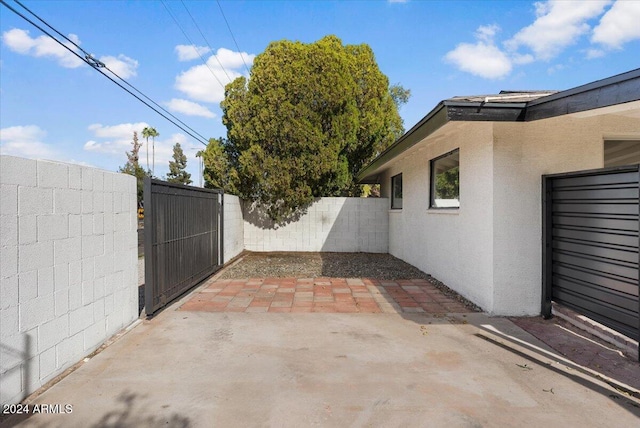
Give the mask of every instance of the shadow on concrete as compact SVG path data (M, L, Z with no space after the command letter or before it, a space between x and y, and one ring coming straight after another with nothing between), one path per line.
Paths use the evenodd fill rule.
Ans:
M470 321L483 332L474 334L475 336L516 355L534 364L545 368L570 379L584 387L602 395L609 397L613 402L634 415L640 418L640 402L629 397L640 398L640 394L632 390L626 390L616 383L603 378L579 365L569 360L507 333L501 331L490 324L474 322L471 316ZM519 366L525 370L535 370L535 366L524 364ZM619 392L615 392L603 386L600 382L608 384ZM551 385L550 385L549 394L555 394Z
M128 391L124 391L117 397L116 409L104 414L97 423L92 425L92 428L127 428L132 427L149 428L163 426L174 428L188 428L192 426L190 419L183 415L174 412L166 416L156 414L150 415L148 406L139 403L139 398L144 398L139 395ZM167 408L168 404L160 407Z
M584 330L577 327L559 317L555 316L549 319L544 319L540 317L510 317L509 319L515 324L558 352L562 356L580 365L621 383L640 391L640 363L636 360L634 355L626 354L621 350Z
M142 402L144 396L128 391L123 391L112 405L113 409L101 416L98 422L88 426L92 428L153 428L158 427L181 428L189 428L193 426L190 418L179 413L162 414L162 409L166 409L170 405L159 405L152 409L149 405ZM29 425L40 428L61 428L78 425L73 423L73 411L69 414L61 416L69 418L68 423L52 423L51 420L42 422L32 419ZM22 415L16 415L2 422L2 427L14 427L30 418L34 418L39 415L33 413ZM43 413L41 417L45 419L50 416ZM31 408L37 403L31 403Z

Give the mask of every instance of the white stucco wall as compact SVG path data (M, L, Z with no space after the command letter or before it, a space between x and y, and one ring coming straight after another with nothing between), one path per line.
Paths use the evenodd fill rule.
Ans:
M94 350L108 338L137 318L138 300L137 277L136 186L135 177L80 166L54 162L30 160L0 155L0 260L0 403L16 403Z
M493 241L494 263L493 312L502 315L535 315L540 313L542 270L541 246L542 242L542 200L541 175L548 174L602 168L604 139L640 138L640 119L613 115L599 115L595 112L571 115L524 123L494 123L494 205L493 212L494 234Z
M640 119L631 115L602 114L611 111L606 109L523 123L498 122L450 123L391 162L381 179L382 196L390 198L390 178L399 173L403 174L403 210L389 210L389 252L437 278L490 313L497 315L538 315L541 307L541 258L542 214L541 175L598 168L603 167L603 143L605 139L640 139ZM460 147L460 192L461 206L459 210L429 210L429 160Z
M264 217L260 209L254 208L250 202L244 201L244 244L247 251L294 251L313 252L317 251L336 252L359 252L386 253L388 249L388 200L379 198L359 198L327 197L316 200L299 219L278 227Z
M229 194L224 194L224 240L223 263L226 263L241 253L244 249L244 223L242 215L241 201L239 197Z
M389 210L389 253L432 275L474 302L485 308L492 308L493 259L492 238L493 231L492 212L492 174L493 166L492 143L492 128L490 123L448 123L424 141L396 158L381 180L382 197L390 197L390 178L399 173L403 173L403 208L399 210ZM460 195L461 207L457 209L429 209L429 192L430 186L429 161L456 148L460 148Z

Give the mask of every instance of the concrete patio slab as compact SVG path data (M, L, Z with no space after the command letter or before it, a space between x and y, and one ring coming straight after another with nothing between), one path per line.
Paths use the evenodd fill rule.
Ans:
M289 427L312 426L436 426L459 427L482 426L532 426L565 427L635 426L640 416L640 401L564 362L545 345L504 318L491 318L479 313L433 316L406 313L398 314L277 313L178 311L173 307L142 323L29 404L71 404L72 414L34 414L25 419L6 422L8 426L41 427L140 427L163 426L192 427L278 426Z

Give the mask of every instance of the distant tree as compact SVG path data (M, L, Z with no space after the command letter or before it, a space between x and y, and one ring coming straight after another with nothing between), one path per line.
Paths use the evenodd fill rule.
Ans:
M128 160L126 164L119 168L119 172L131 175L137 178L137 199L139 205L142 202L143 198L143 182L145 176L152 176L149 170L145 171L139 164L139 152L141 145L138 140L137 130L133 134L132 148L131 152L126 152Z
M208 171L205 175L208 185L234 189L239 196L260 202L272 219L278 221L306 206L319 196L360 196L363 190L353 179L361 168L392 143L403 133L402 121L398 113L398 106L407 100L410 93L399 85L390 86L388 79L379 69L372 50L368 45L344 45L336 36L328 36L314 43L307 44L285 40L271 43L264 52L255 58L250 79L240 77L227 85L222 103L223 123L227 128L227 140L212 140L204 153Z
M191 177L190 173L186 172L187 158L178 142L173 147L173 159L175 160L169 162L169 172L166 176L166 181L173 183L178 183L188 185L192 183Z
M155 128L151 127L145 127L142 132L142 136L146 138L147 146L147 169L149 169L148 143L149 137L152 137L153 151L153 161L151 170L153 175L155 171L155 137L158 137L160 135Z
M399 84L390 85L389 92L394 102L399 109L402 105L407 103L411 95L410 89L405 89Z

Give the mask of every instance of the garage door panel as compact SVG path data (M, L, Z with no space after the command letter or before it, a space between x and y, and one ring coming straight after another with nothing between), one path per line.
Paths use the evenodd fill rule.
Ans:
M553 248L568 254L573 254L578 257L582 255L601 259L605 262L609 260L631 263L637 270L638 253L637 249L633 250L629 249L621 249L608 245L589 243L574 242L568 241L554 240Z
M556 201L571 200L593 201L595 202L600 201L623 202L633 200L638 198L638 188L632 185L630 186L625 186L606 188L586 189L564 189L553 192L553 196Z
M636 296L632 296L628 294L615 291L607 288L594 286L591 284L576 282L573 280L558 275L554 277L554 281L563 291L571 293L582 298L603 302L615 307L624 309L633 313L637 312Z
M632 202L628 203L624 202L616 203L605 202L601 203L570 203L567 201L553 204L553 211L557 213L571 213L594 214L611 214L633 216L638 216L638 204Z
M608 276L600 272L596 272L565 265L555 264L553 267L553 274L563 277L571 278L578 282L582 282L605 288L619 292L632 296L638 296L638 287L636 282L632 279L620 277L612 275Z
M635 339L640 339L639 289L638 285L639 257L639 165L627 167L545 176L543 180L544 198L544 221L543 250L545 265L543 270L545 303L542 310L549 314L552 299Z
M638 235L632 232L626 232L614 233L603 231L584 229L560 227L555 227L552 232L554 239L568 239L589 242L596 244L607 244L616 245L621 248L631 248L636 249L638 242Z
M555 227L562 226L577 226L593 230L607 231L608 230L612 232L621 231L629 231L638 232L638 219L626 218L594 217L580 217L573 215L565 215L559 214L553 216L553 223Z
M610 185L614 185L626 183L637 183L637 172L633 172L623 172L615 174L583 175L577 175L574 177L554 178L554 189L560 189L566 187L579 187L590 186L605 187Z
M638 280L638 271L637 267L616 263L603 261L561 253L554 250L553 259L554 264L558 264L581 267L597 273L599 272L618 276L636 281Z

